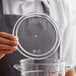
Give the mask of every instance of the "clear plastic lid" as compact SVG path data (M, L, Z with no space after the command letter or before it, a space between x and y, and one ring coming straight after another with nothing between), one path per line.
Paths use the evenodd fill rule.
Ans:
M25 16L23 16L20 18L18 20L15 24L14 28L13 29L13 35L17 36L19 40L18 51L23 55L26 57L31 58L37 59L41 59L46 58L52 55L57 49L59 45L59 34L58 30L57 25L54 20L47 15L46 14L36 13L32 13L30 14L29 14Z

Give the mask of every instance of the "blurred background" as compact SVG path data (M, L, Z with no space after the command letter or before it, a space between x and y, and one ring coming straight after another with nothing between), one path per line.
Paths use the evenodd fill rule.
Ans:
M75 46L74 46L74 50L76 50L76 0L67 0L69 2L70 8L72 10L70 12L71 12L71 22L72 22L72 26L73 26L73 33L74 35L73 36L74 36L74 39L75 41L74 41L74 44ZM75 54L76 54L76 52L74 54L76 59L76 55ZM76 70L76 67L75 67L75 70ZM76 61L75 61L76 62ZM76 64L76 63L75 64Z

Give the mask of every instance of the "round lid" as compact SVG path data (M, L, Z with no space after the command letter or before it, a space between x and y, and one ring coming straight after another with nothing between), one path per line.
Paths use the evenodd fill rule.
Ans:
M50 18L46 15L44 14L35 13L37 14L33 13L35 14L31 13L33 14L29 14L25 16L23 16L17 20L13 29L13 35L17 36L19 40L18 51L23 55L26 57L31 58L37 59L41 59L46 58L50 56L55 52L59 45L59 34L57 26L55 22L56 21L52 21L54 20Z

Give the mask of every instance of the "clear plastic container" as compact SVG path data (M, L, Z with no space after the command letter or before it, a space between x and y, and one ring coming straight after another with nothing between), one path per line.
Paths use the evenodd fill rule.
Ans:
M48 59L42 60L38 60L26 59L22 59L21 61L20 59L20 64L15 64L14 67L15 69L20 71L21 72L21 76L65 76L65 61L58 60L52 59L53 60Z

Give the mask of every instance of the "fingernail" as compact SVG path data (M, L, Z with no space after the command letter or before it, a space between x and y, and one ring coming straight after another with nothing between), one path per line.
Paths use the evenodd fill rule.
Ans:
M19 48L17 46L13 46L15 50L13 51L15 51Z
M18 37L15 36L16 41L18 41Z

